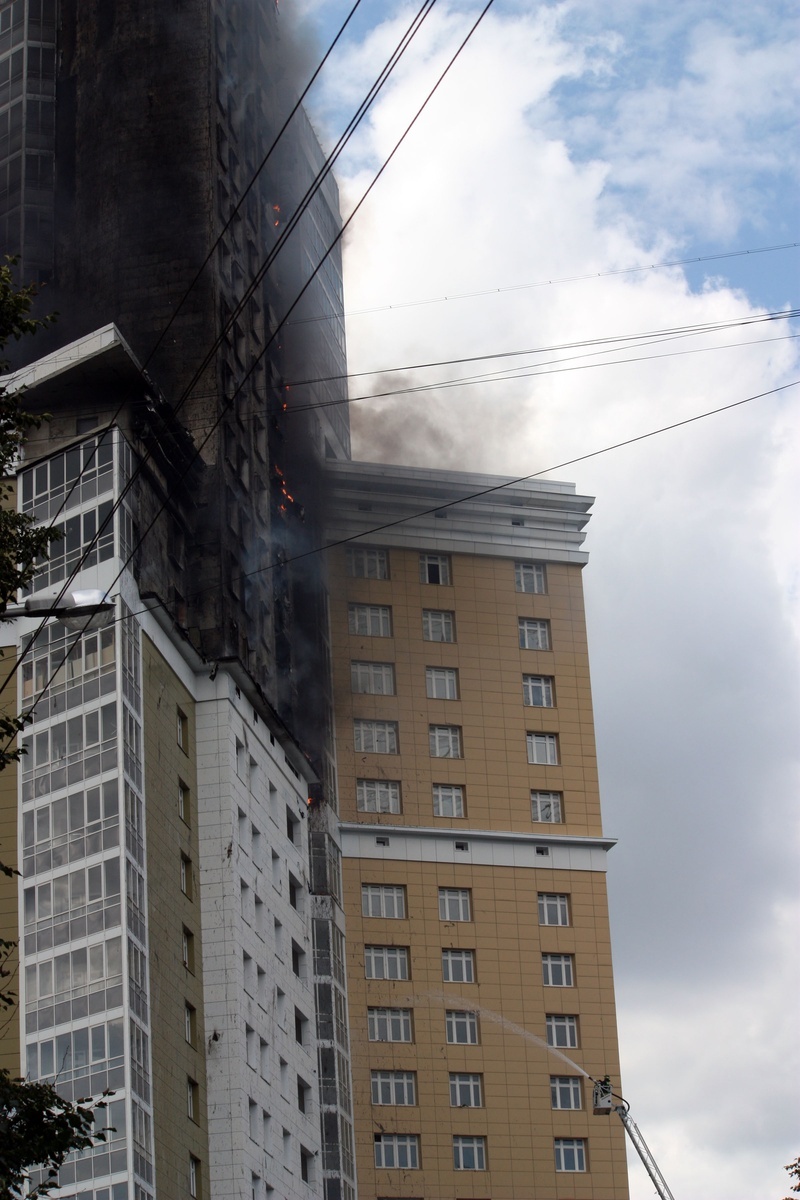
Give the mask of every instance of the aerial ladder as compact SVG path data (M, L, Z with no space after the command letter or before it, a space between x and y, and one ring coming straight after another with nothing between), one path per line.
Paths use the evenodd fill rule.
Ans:
M607 1076L602 1080L594 1080L593 1097L593 1111L595 1115L610 1115L613 1110L619 1116L661 1200L675 1200L637 1125L630 1115L628 1103L621 1097L616 1096L612 1091L611 1079Z

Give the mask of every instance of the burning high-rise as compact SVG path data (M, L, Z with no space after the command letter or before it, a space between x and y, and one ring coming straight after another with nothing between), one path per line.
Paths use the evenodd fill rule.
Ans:
M17 485L22 510L65 531L32 586L37 599L84 586L113 595L117 621L77 636L66 624L23 619L14 631L21 664L3 698L10 707L34 707L15 805L5 773L4 828L19 828L20 1042L5 1041L6 1060L77 1095L112 1087L116 1132L108 1145L66 1163L62 1196L86 1200L355 1198L357 1152L363 1197L558 1196L626 1196L620 1140L589 1128L579 1071L614 1071L616 1050L600 828L580 590L585 502L567 484L534 485L419 519L415 514L481 489L480 477L350 464L337 188L328 174L295 216L325 160L303 109L277 137L296 100L295 50L272 3L144 3L17 0L0 8L0 233L23 278L42 282L42 310L59 309L57 324L15 348L13 387L27 386L26 405L52 417L27 446ZM494 1033L495 1012L576 1059L578 1074ZM352 552L314 553L332 537L354 539ZM363 533L399 519L391 533ZM288 391L286 379L318 380Z

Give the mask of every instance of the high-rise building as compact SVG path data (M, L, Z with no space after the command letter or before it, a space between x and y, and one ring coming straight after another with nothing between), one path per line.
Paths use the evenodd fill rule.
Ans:
M620 1200L627 1195L623 1129L592 1117L590 1077L619 1076L605 879L606 855L612 845L601 828L581 575L586 558L580 547L591 501L566 484L540 480L517 485L501 478L362 463L332 464L332 540L352 539L331 552L332 637L358 1177L361 1195L553 1200L565 1196Z
M60 1175L64 1200L307 1200L355 1200L358 1157L361 1198L464 1195L625 1198L620 1131L590 1120L584 1075L617 1071L602 835L594 763L580 577L588 502L563 483L519 485L461 504L462 496L506 481L349 462L338 198L311 124L301 108L278 137L304 78L275 4L185 1L176 12L154 1L0 0L0 249L19 256L20 278L44 284L39 311L60 310L57 324L15 347L10 387L26 386L26 406L52 416L27 445L17 480L20 510L63 531L29 589L37 600L88 587L112 594L115 620L99 629L25 618L5 632L21 662L0 700L15 712L34 705L22 763L0 777L2 856L16 840L19 886L0 876L0 915L19 924L20 1024L2 1039L3 1061L76 1096L112 1089L111 1141L69 1161ZM357 540L325 556L314 551L340 536Z
M129 1168L144 1196L154 1177L167 1195L208 1184L214 1194L251 1195L249 1176L222 1183L218 1164L240 1162L242 1091L225 1122L211 1083L247 1079L257 1059L262 1079L323 1131L319 1147L251 1093L261 1126L248 1108L247 1128L274 1156L279 1180L258 1177L279 1196L316 1175L330 1200L353 1196L352 1158L342 945L325 587L319 560L301 554L319 543L324 461L350 455L346 407L308 408L308 402L343 399L345 360L337 189L309 121L300 108L281 134L309 73L274 4L251 0L235 5L188 0L175 12L157 3L83 5L67 0L0 2L0 250L18 257L19 278L43 285L38 312L59 311L56 325L8 349L18 370L37 360L29 404L54 414L40 438L29 442L19 498L26 512L63 527L66 541L32 586L39 597L58 593L107 517L109 522L72 583L84 586L100 562L103 584L117 577L131 615L117 618L137 628L143 607L155 613L164 637L143 640L142 716L159 654L180 679L188 707L211 705L204 679L242 703L260 727L242 740L256 764L247 826L227 810L197 809L197 823L175 822L176 789L158 772L174 723L139 729L141 779L117 778L149 810L153 856L179 843L196 876L192 934L196 1044L208 1049L191 1108L205 1115L181 1138L157 1110L184 1113L186 1084L173 1069L152 1078L152 1110L141 1093L126 1090ZM175 962L129 913L137 895L151 915L162 911L171 938L184 899L172 903L170 873L147 869L147 843L134 841L115 853L120 865L120 947L125 951L115 1003L147 972L149 1013L124 1008L123 1071L131 1089L152 1037L152 1061L162 1063L156 1043L176 1014L158 1007L176 990ZM277 981L281 959L303 965L305 989L338 1019L320 1026L319 1057L296 1071L320 1098L301 1098L293 1061L252 1017L247 1027L270 1048L254 1058L222 1023L214 978L237 1013L237 964L205 953L214 944L229 955L247 933L261 1011L291 1030L295 1007L312 1029L314 1007ZM225 868L233 871L244 831L260 831L275 888L243 870L235 923L202 834L203 813L231 849ZM270 770L287 773L280 754L270 766L271 737L290 748L295 779L287 803L315 798L288 884L287 818L272 842ZM52 772L21 802L20 817L37 825L40 804L62 804L64 781ZM135 729L129 699L105 701L119 740ZM53 889L55 877L44 856L28 857L26 885ZM44 698L34 714L35 747L51 737L55 715ZM203 793L199 758L180 778L198 804ZM220 756L236 722L220 700ZM168 1133L146 1148L146 1115ZM321 381L288 391L285 380L303 376ZM193 1184L183 1180L190 1145ZM198 753L215 740L206 728Z

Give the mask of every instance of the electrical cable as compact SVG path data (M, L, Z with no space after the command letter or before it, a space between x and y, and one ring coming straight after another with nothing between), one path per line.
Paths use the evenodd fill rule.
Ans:
M352 317L413 307L430 305L465 299L478 298L575 282L580 282L670 268L789 250L800 248L800 241L761 247L751 248L621 268L573 276L542 280L531 283L520 284L395 303L347 311L345 317ZM321 314L315 317L307 317L296 323L330 320L327 315Z
M215 252L221 244L242 206L271 157L287 128L299 110L363 0L356 0L351 9L293 107L278 131L262 159L233 208L220 233L210 248L206 257L175 308L165 326L142 364L142 369L146 370L192 291L196 286Z
M655 339L661 340L667 337L685 337L711 332L718 332L748 325L800 317L800 308L773 311L725 321L704 322L685 326L669 327L632 334L612 335L526 349L519 349L393 366L334 375L287 380L286 387L295 387L336 381L357 379L372 375L387 375L392 373L460 365L473 362L523 356L527 354L549 353L563 350Z
M504 490L554 472L652 438L673 430L684 427L800 385L800 378L788 383L703 412L634 436L520 477L513 478L444 503L333 541L289 557L281 562L272 562L247 574L247 577L272 570L276 567L355 542L398 526ZM63 666L60 661L24 715L29 718ZM165 607L165 602L149 605L115 618L113 623L118 624L127 619L153 612L156 608ZM191 594L190 599L195 599L209 589L200 589ZM76 636L76 640L85 632L90 622ZM10 739L6 747L10 746L14 739ZM36 638L34 633L29 644Z
M321 268L340 241L349 225L384 172L468 42L495 1L487 0L487 2L391 151L365 190L360 199L328 247L310 277L257 357L228 404L233 402L253 372L281 327L300 302ZM63 587L58 599L62 597L98 538L118 510L125 496L143 469L145 459L138 464L102 526L84 552L80 561ZM111 586L114 586L167 506L166 499L158 509L147 527L140 535ZM220 413L214 425L197 448L193 457L180 478L184 479L228 410L226 406ZM15 675L25 656L25 651L16 661L0 688L0 695ZM426 0L422 11L431 7L437 0ZM35 638L44 626L44 620L27 647L32 646ZM173 411L177 411L188 393L186 391L180 402Z
M337 144L335 151L328 157L301 201L302 209L298 208L293 215L298 220L331 169L336 157L365 115L368 109L437 0L424 0L423 4L380 73L378 78ZM210 364L235 321L250 299L280 250L287 241L297 222L290 219L272 250L233 311L177 402L171 409L174 414L181 409L204 372ZM184 479L214 432L286 322L288 316L298 304L341 238L350 221L355 216L356 208L338 233L295 300L274 330L231 398L226 399L216 421L179 479ZM92 540L84 549L80 559L63 585L54 603L62 598L88 556L143 470L150 457L149 452L140 458L136 468ZM144 538L166 507L166 500L132 550L131 557L138 551ZM86 467L86 462L52 521L60 515ZM0 695L4 691L22 661L22 656L0 687ZM362 203L390 160L390 155L367 189L358 207ZM120 406L110 420L106 432L110 431L125 405ZM411 126L409 126L398 144L403 140ZM44 627L45 621L41 622L39 631ZM420 109L411 124L415 122L419 115ZM438 81L447 73L448 67ZM488 8L494 0L489 0Z

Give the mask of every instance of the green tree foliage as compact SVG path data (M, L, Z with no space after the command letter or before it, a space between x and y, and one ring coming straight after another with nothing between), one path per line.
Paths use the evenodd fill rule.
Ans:
M786 1165L785 1169L794 1181L790 1190L795 1193L800 1193L800 1156L791 1163ZM786 1200L793 1200L793 1198L786 1197Z
M13 1077L8 1071L0 1068L0 1200L12 1200L24 1196L45 1196L57 1185L57 1171L69 1153L85 1149L106 1138L106 1131L95 1128L106 1102L83 1100L71 1103L59 1096L54 1086ZM18 513L13 502L14 478L19 452L27 437L44 419L25 412L18 395L0 389L0 619L19 589L32 579L37 559L46 554L55 534L49 529L36 529L31 518ZM15 288L12 274L13 260L7 259L0 267L0 354L9 342L31 334L50 321L30 317L35 288ZM24 717L0 713L0 771L19 757L19 751L11 748L16 735L25 725ZM10 966L17 942L0 937L0 1011L13 1008L17 999L8 986L14 972ZM31 1188L29 1181L33 1171L43 1173L44 1180ZM0 861L0 871L8 877L18 873ZM7 364L0 359L0 372L7 371Z
M12 1078L6 1070L0 1070L0 1200L14 1200L18 1197L44 1197L56 1186L58 1169L71 1152L85 1149L106 1139L107 1131L95 1128L97 1117L106 1106L104 1101L80 1100L74 1103L66 1102L50 1084ZM29 1187L28 1180L37 1163L46 1176L37 1186Z

